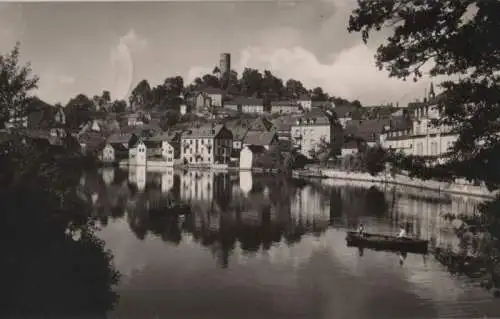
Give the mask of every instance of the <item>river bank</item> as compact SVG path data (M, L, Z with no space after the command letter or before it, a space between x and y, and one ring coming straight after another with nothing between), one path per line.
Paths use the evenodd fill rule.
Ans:
M486 198L494 198L498 192L490 192L485 185L481 185L477 186L463 180L457 180L453 183L449 183L432 180L422 180L399 174L392 176L388 174L373 176L368 173L352 172L348 172L325 168L318 167L301 170L293 170L293 176L296 177L323 178L345 180L360 182L366 182L397 185L420 189L424 189L459 195L463 195Z

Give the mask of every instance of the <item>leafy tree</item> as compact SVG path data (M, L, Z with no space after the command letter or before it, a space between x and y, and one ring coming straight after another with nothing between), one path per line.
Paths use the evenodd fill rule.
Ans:
M36 75L32 75L32 70L30 64L20 65L20 44L16 43L15 47L8 54L0 55L0 128L4 127L5 123L12 119L18 118L26 115L28 105L31 99L29 93L33 90L37 88L37 84L39 79Z
M364 160L367 172L374 176L375 176L381 172L384 171L387 157L386 151L380 146L368 148L364 154Z
M221 83L223 84L222 88L226 89L229 94L235 94L235 95L239 94L240 91L241 93L241 85L238 78L238 74L236 71L232 70L228 73L230 74L225 74L222 76ZM227 76L227 81L226 79Z
M181 117L180 113L178 111L172 110L168 110L162 117L160 123L160 127L165 131L169 129L175 125L180 121Z
M328 101L329 96L325 93L321 87L317 87L313 89L311 93L312 93L311 99L314 101Z
M214 75L210 74L205 74L202 78L202 84L203 84L207 86L216 88L220 88L220 82L218 77Z
M86 95L82 94L78 94L77 96L69 100L65 107L66 117L66 121L69 128L74 129L79 128L82 124L86 123L92 119L92 112L95 111L95 106L92 100L89 99Z
M261 92L263 76L258 70L249 68L245 68L243 72L240 80L241 90L241 94L245 96L261 96L260 92Z
M261 86L260 94L264 99L271 100L277 100L281 98L284 92L284 88L282 80L274 76L269 70L265 70L262 79L260 86Z
M379 68L388 70L390 76L405 79L412 76L415 82L423 76L422 68L428 64L430 76L458 76L455 80L450 79L442 83L443 93L437 101L444 114L440 123L451 125L459 134L459 138L453 149L455 162L466 161L475 166L472 170L476 174L470 177L489 180L491 187L498 187L500 181L496 175L482 174L495 159L500 143L497 133L500 128L500 44L498 40L500 21L497 17L500 13L500 2L487 0L441 1L436 0L428 1L379 1L361 0L349 19L348 31L353 32L360 32L365 43L371 32L388 27L393 29L393 34L377 49L376 62Z
M125 100L116 100L112 102L111 108L112 112L119 113L123 113L126 111L127 105L127 104Z
M302 82L292 79L290 79L286 81L284 90L285 92L285 96L290 99L295 99L299 98L308 94L308 90L303 86Z
M29 142L25 144L21 142L19 136L13 135L11 140L0 145L0 164L5 168L0 174L0 229L4 239L0 243L5 262L0 266L2 287L10 292L0 302L0 316L8 318L17 318L38 316L42 313L49 317L73 317L77 316L100 317L113 308L118 296L111 290L119 279L119 274L113 267L111 254L104 249L104 243L93 234L93 223L90 217L90 204L81 199L76 190L82 171L70 163L76 159L69 160L64 150L56 153L35 146Z
M220 77L221 75L221 69L220 71L219 67L215 66L212 72L213 75L217 77Z
M151 106L153 97L153 93L150 85L148 81L144 79L138 83L136 87L133 89L129 98L129 103L131 108L135 109L142 108L146 107L147 108Z

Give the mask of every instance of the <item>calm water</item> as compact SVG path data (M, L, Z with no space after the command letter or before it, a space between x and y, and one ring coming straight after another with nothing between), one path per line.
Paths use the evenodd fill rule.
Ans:
M151 173L141 169L126 171L107 169L81 178L82 192L93 202L94 213L101 220L102 228L99 234L114 255L115 266L123 275L117 290L121 299L111 317L120 318L419 318L500 317L500 302L471 279L453 276L431 256L409 254L401 266L397 254L365 250L362 255L356 248L345 247L345 230L363 222L369 232L396 233L401 222L410 222L417 237L430 239L438 245L458 249L459 242L449 230L451 224L440 217L444 212L465 213L474 211L477 200L452 197L401 189L383 189L365 185L350 186L343 182L308 182L248 173L232 174L205 172L179 172L171 170L161 173ZM162 209L170 201L187 203L194 213L185 217L169 215Z

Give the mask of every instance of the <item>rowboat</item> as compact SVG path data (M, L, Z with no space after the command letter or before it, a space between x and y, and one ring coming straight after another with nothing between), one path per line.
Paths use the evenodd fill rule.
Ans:
M420 253L426 254L428 250L428 240L423 240L408 238L399 238L395 236L375 234L365 233L361 235L357 232L353 231L348 231L346 238L347 246L352 247L367 248L377 250L397 251L401 252Z

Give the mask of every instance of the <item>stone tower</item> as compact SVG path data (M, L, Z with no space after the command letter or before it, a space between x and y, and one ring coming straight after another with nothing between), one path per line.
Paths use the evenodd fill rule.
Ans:
M221 53L220 58L220 62L219 66L220 72L220 76L223 77L224 75L229 73L231 69L231 57L229 53Z

